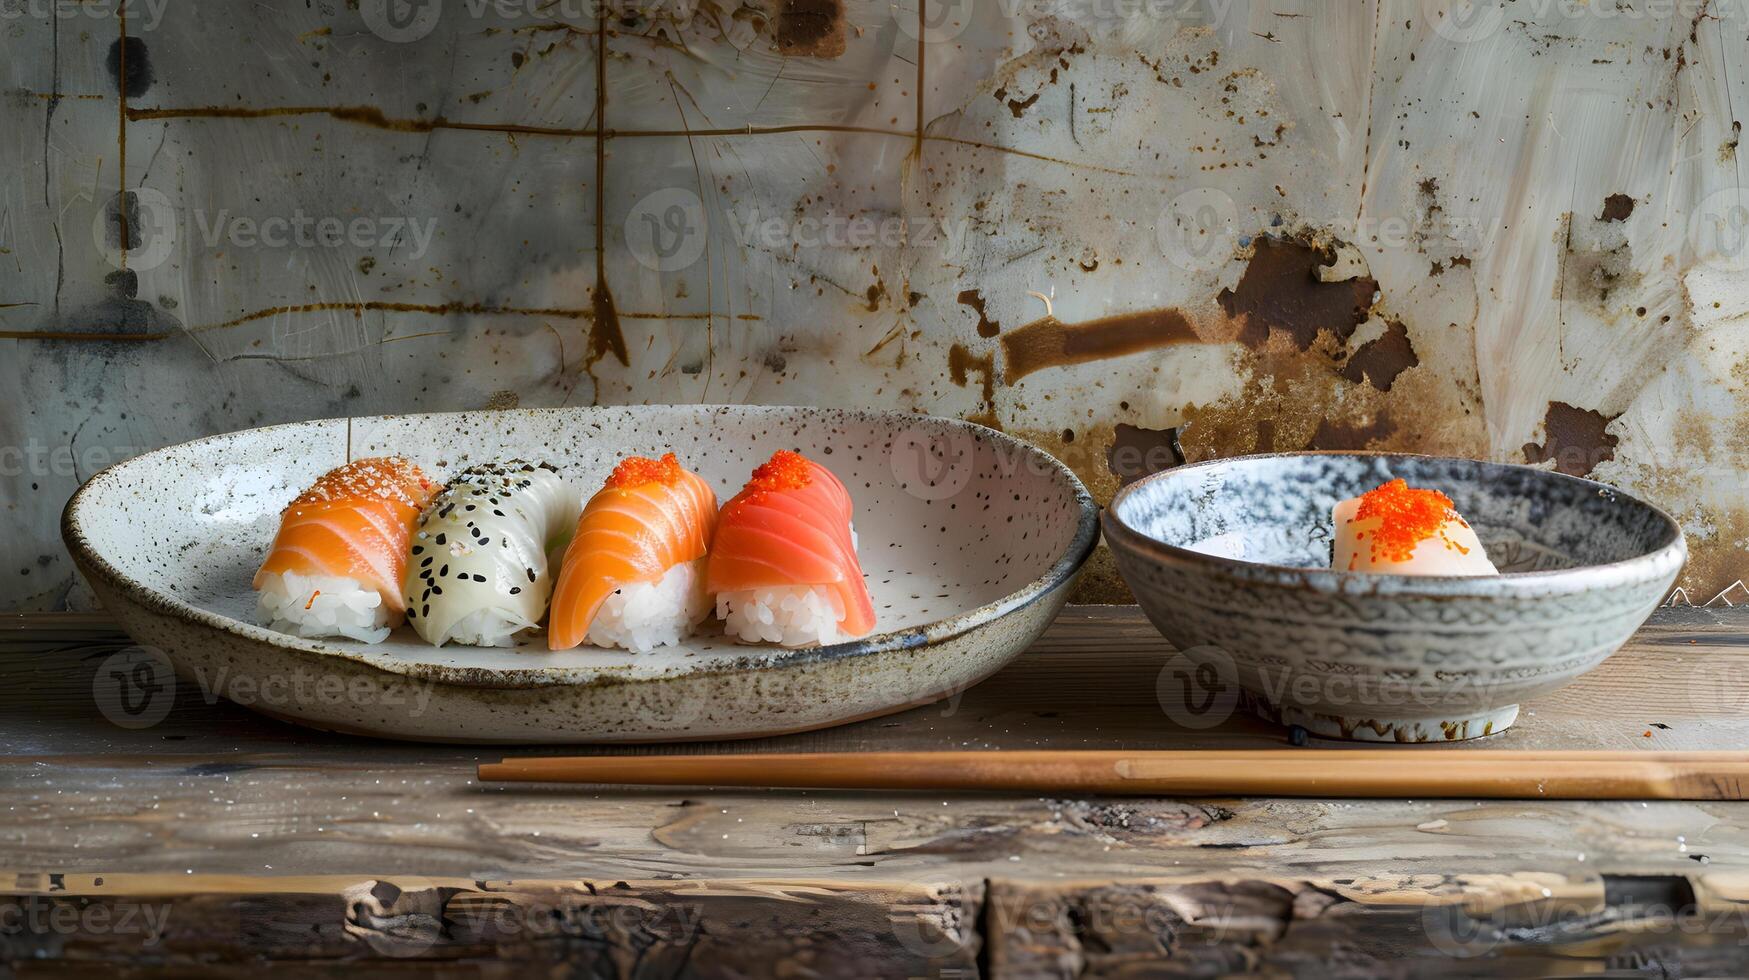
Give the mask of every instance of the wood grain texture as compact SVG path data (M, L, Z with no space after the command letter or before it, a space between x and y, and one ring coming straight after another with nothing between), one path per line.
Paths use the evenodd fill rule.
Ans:
M1254 971L1273 975L1523 976L1646 968L1671 976L1749 973L1738 915L1749 906L1749 804L1709 802L1099 798L1004 794L636 789L480 785L472 770L502 751L359 740L283 726L181 685L163 722L135 732L114 726L95 707L92 684L100 662L126 642L92 622L32 619L0 625L0 916L40 906L170 908L170 937L143 949L140 936L83 928L0 931L0 972L213 974L237 957L292 975L325 975L365 961L380 969L483 975L574 970L595 975L1110 976ZM1074 609L1009 670L945 703L842 729L741 744L642 747L643 752L1286 746L1280 732L1244 718L1205 732L1175 727L1153 693L1171 651L1132 609ZM1651 624L1630 648L1570 690L1528 708L1522 727L1473 747L1735 749L1749 691L1731 681L1749 662L1738 620L1692 614ZM664 925L696 907L701 925L689 954L629 918L592 920L591 894L626 899ZM499 924L553 919L579 935L508 934ZM399 937L438 937L407 957ZM1471 746L1405 748L1443 757Z

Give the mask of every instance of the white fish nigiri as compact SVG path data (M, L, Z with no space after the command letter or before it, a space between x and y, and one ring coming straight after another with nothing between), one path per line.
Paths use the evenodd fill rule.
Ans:
M1409 488L1405 481L1396 478L1361 496L1341 501L1334 507L1334 542L1332 566L1335 570L1423 576L1498 575L1473 528L1456 512L1449 498L1435 490Z
M427 506L413 535L403 584L409 622L423 638L437 646L450 642L481 646L509 646L515 633L537 626L545 614L552 586L548 555L565 542L576 523L580 507L578 496L550 465L513 461L473 466L459 475Z

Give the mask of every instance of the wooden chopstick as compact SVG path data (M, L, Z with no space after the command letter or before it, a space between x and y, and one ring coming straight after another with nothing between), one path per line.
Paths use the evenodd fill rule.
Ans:
M1126 795L1274 796L1550 799L1650 799L1749 800L1749 751L1654 752L1450 750L1424 751L1404 747L1377 749L1307 749L1128 751L970 751L512 758L478 767L481 781L935 791L989 790Z

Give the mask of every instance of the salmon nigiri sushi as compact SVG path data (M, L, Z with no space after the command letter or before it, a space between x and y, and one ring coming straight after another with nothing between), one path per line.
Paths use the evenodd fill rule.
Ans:
M830 643L871 633L875 624L874 607L859 564L850 494L831 471L795 452L780 450L754 471L746 487L722 508L706 574L706 588L714 597L727 634L749 643L776 643L786 646Z
M260 620L274 630L306 637L342 636L373 643L382 641L405 616L401 585L412 528L437 487L411 461L398 457L358 459L325 474L283 510L280 529L266 558L254 578Z
M635 456L624 459L583 509L574 536L564 556L553 593L547 633L550 650L571 649L583 643L642 652L681 642L710 614L710 600L703 587L704 559L711 543L717 516L716 494L703 479L682 467L671 452L658 461Z

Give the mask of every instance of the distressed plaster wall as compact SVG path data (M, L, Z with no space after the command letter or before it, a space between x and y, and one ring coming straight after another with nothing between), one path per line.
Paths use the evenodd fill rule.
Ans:
M877 406L969 417L1031 437L1070 462L1103 498L1123 479L1188 458L1310 447L1403 449L1538 462L1642 491L1683 520L1695 555L1676 601L1742 601L1749 527L1749 287L1736 102L1749 103L1749 13L1716 0L1271 0L627 0L604 10L578 0L352 0L243 4L209 0L0 0L0 374L9 397L0 417L0 608L47 608L79 600L55 531L58 512L77 482L111 459L208 433L315 416L523 405L711 401ZM1088 595L1119 595L1102 566Z

